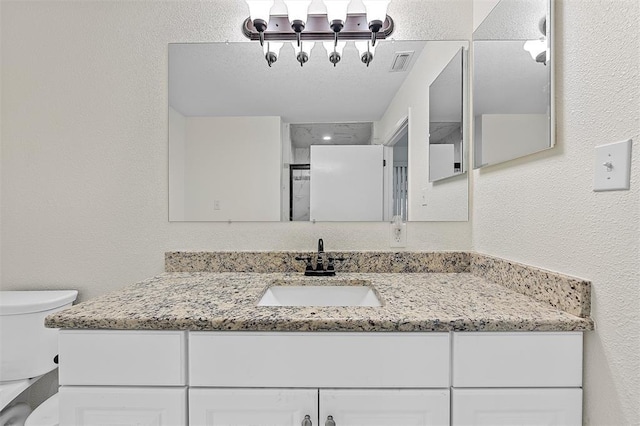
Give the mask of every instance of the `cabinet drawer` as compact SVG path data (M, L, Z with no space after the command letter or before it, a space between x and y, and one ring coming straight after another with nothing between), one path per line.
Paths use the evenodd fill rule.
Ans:
M59 391L59 403L60 425L70 426L105 425L141 425L174 426L187 424L187 405L186 388L136 388L114 387L74 387L62 386Z
M554 389L453 389L452 394L452 426L483 426L516 425L574 426L582 426L582 390L578 388L565 389L561 388Z
M453 387L580 387L582 383L582 332L552 333L540 332L498 333L454 333L453 342Z
M404 387L441 388L449 387L449 376L450 354L449 333L307 333L191 332L189 338L189 377L191 386L246 387L326 387L337 388L350 387L369 388Z
M59 337L60 366L59 379L61 385L121 385L144 386L177 386L186 384L186 332L174 331L136 331L84 330L61 330Z

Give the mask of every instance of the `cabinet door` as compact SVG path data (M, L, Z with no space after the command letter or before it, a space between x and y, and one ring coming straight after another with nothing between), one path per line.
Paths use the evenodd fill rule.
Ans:
M62 386L59 391L60 415L60 424L66 426L81 426L92 425L109 426L173 426L186 424L186 388L139 388Z
M324 424L328 416L332 416L337 426L449 426L449 389L409 390L330 390L321 389L320 394L320 425Z
M582 391L579 387L569 389L452 389L452 426L511 426L515 425L530 426L580 426L582 422Z
M317 424L318 413L317 409L318 391L314 389L207 389L191 388L189 392L189 410L190 426L300 426L305 416L309 415L314 426Z

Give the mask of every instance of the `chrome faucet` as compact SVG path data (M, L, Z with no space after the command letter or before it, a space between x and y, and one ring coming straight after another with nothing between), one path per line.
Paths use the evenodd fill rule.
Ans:
M307 262L304 274L306 276L335 276L335 261L344 261L344 258L327 257L327 256L324 250L324 243L322 237L318 241L318 248L315 268L313 267L311 256L301 257L297 256L295 259ZM327 258L327 264L325 268L325 258Z

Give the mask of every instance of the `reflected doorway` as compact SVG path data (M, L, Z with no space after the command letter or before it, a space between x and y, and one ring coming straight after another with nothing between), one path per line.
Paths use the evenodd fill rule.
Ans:
M310 164L289 164L290 176L289 182L290 194L290 198L289 221L310 221Z

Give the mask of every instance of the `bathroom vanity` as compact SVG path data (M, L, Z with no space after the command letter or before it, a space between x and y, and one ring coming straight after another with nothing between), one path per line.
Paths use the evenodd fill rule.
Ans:
M485 278L492 275L487 262L470 261L463 265L461 273L456 262L441 262L441 272L380 273L338 272L337 278L304 277L298 272L169 272L84 303L47 318L47 326L60 327L60 392L61 424L246 425L341 425L497 425L502 424L581 425L582 417L582 332L593 329L592 320L559 309ZM268 287L288 285L365 285L373 288L382 306L257 306ZM534 269L526 277L541 273L547 274L547 283L560 290L562 280L573 280L568 287L583 297L587 282ZM434 265L427 260L416 264Z

